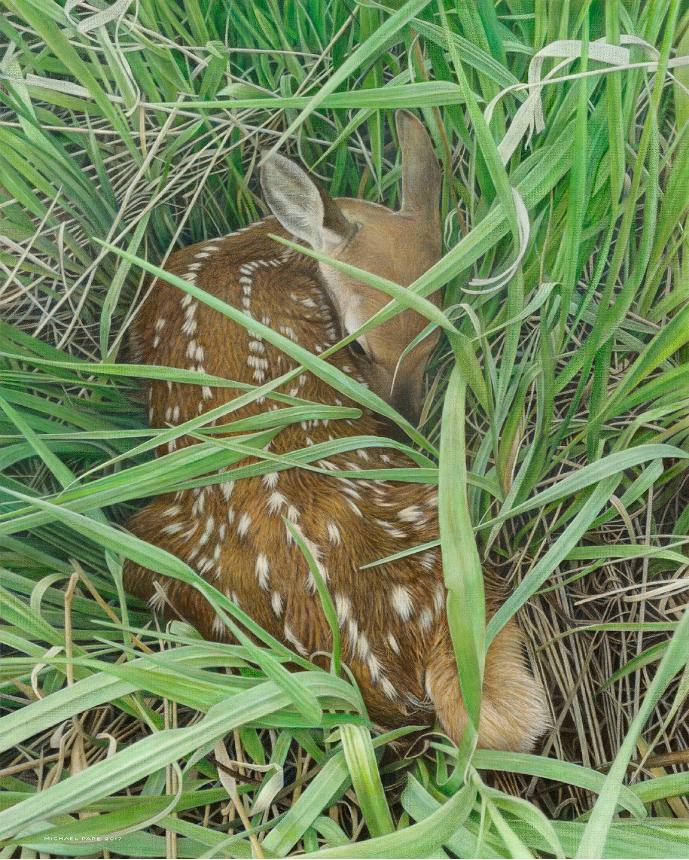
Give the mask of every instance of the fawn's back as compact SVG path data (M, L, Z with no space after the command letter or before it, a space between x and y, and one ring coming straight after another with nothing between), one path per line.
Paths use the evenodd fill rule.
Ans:
M314 558L335 602L344 658L355 675L372 718L386 727L406 723L429 724L437 713L445 730L457 741L465 723L445 609L445 592L439 553L433 549L364 570L369 562L438 539L436 489L407 482L350 478L337 473L410 466L407 456L393 448L356 444L355 450L317 458L318 471L290 468L157 498L134 517L129 526L139 536L176 554L245 610L269 632L318 662L332 647L332 637L308 565L282 518L296 525ZM186 248L169 258L167 268L317 354L325 351L356 324L351 315L373 312L361 297L336 297L343 284L309 258L275 242L268 234L288 235L319 244L299 219L295 230L275 196L266 195L281 221L271 218L229 236ZM135 336L145 363L182 367L258 386L296 368L294 361L251 330L226 318L167 284L156 282L136 323ZM542 691L524 667L519 632L511 623L497 637L487 655L480 743L507 748L528 748L545 724ZM226 636L222 625L204 599L191 587L130 564L125 571L128 588L168 615L185 617L209 638ZM400 345L384 337L387 353L372 335L357 349L343 348L327 360L344 372L384 394L403 349L425 324L405 311ZM182 423L238 396L240 389L152 381L148 389L151 426ZM355 436L376 436L389 429L366 408L359 418L289 424L266 447L273 456ZM277 391L316 403L355 406L310 372L302 372ZM352 224L358 202L325 200L321 220L323 233L346 229L337 214ZM284 406L270 397L250 402L232 414L233 420ZM366 221L344 240L350 251L356 235L366 238ZM394 265L377 260L379 272ZM182 438L180 445L194 444L194 439ZM414 397L416 381L406 388ZM329 234L320 247L335 241ZM332 246L341 257L343 246Z

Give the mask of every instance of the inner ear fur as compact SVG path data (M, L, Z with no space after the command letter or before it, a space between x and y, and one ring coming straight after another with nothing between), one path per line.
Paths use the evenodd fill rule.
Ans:
M341 242L352 234L354 227L345 217L335 202L327 193L315 183L303 168L280 154L275 153L263 161L260 170L260 179L264 200L285 229L299 239L304 240L318 250Z

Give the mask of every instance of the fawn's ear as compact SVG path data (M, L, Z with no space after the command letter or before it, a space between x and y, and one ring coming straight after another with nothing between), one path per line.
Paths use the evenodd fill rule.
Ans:
M416 116L407 110L397 110L395 114L396 127L401 153L402 181L402 197L400 211L405 214L437 216L441 179L440 167L430 138L424 126Z
M319 188L302 168L283 156L275 153L261 163L260 182L265 201L282 226L296 237L309 243L317 250L331 248L341 243L353 233L354 227L344 216L337 205L327 193Z

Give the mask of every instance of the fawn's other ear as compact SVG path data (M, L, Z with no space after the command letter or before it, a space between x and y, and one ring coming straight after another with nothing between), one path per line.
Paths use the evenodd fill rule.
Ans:
M352 234L354 227L344 216L337 205L327 193L319 188L302 168L283 156L275 153L261 163L260 181L264 199L272 212L285 229L298 238L309 243L316 249L334 247Z
M397 110L395 114L396 127L401 153L402 179L402 197L400 211L405 214L437 216L441 181L440 167L430 138L424 126L416 116L407 110Z

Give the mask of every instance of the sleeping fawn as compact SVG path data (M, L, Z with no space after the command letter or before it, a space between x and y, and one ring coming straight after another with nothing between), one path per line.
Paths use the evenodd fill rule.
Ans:
M283 518L297 525L312 553L335 603L344 658L360 686L371 718L380 725L431 724L437 715L443 730L457 743L466 723L446 615L441 558L433 549L362 571L367 563L438 538L436 489L419 484L340 477L338 471L410 466L407 456L389 447L369 447L319 460L320 473L295 468L158 497L134 516L129 526L136 535L177 555L249 613L264 628L304 656L330 651L333 637L307 565ZM441 252L439 208L440 171L427 131L412 114L399 110L395 118L401 151L402 192L399 212L360 199L330 198L297 166L278 154L266 160L260 173L263 195L274 216L230 235L193 245L172 255L166 268L318 354L358 327L389 301L386 295L269 238L270 233L292 238L328 255L407 286L438 260ZM159 280L153 285L133 332L144 362L186 368L259 385L297 366L258 335ZM512 622L494 639L487 653L479 741L483 747L529 750L547 724L543 690L525 666L521 633ZM368 386L412 420L418 415L422 398L424 366L436 340L427 337L399 360L406 346L424 329L426 321L409 309L334 354L328 361ZM125 571L127 587L159 611L187 619L207 638L224 638L223 627L205 600L187 584L161 577L130 562ZM180 423L238 396L238 390L152 381L148 389L151 426ZM384 434L390 430L366 408L360 418L286 425L270 444L271 453L282 454L338 437ZM279 391L313 402L354 406L312 373L304 372ZM256 400L232 415L237 418L258 414L269 406ZM488 604L494 608L498 593L486 581Z

